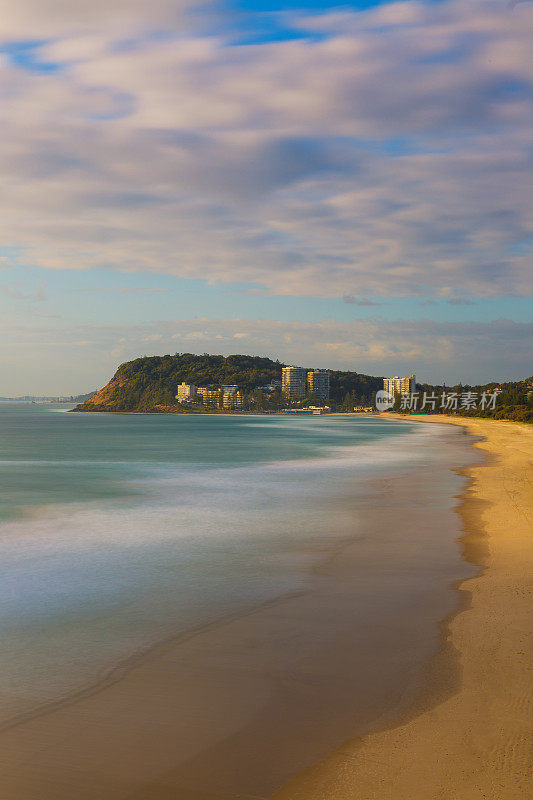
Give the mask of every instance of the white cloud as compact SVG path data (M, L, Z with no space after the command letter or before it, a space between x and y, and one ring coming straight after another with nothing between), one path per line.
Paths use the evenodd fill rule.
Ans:
M335 369L348 369L375 375L416 373L419 380L430 382L472 383L528 377L531 372L531 339L533 335L533 324L517 323L504 319L483 322L441 323L430 320L389 320L381 316L369 320L308 322L289 322L276 320L224 319L195 319L171 321L135 326L67 326L56 323L42 327L37 324L12 332L9 343L5 337L0 337L0 356L9 374L9 364L17 365L12 384L4 392L13 394L40 393L56 394L81 392L105 384L121 362L145 355L185 352L240 353L266 356L286 362ZM84 350L82 363L77 348L83 344Z
M363 12L293 18L293 25L321 36L239 48L218 37L187 31L180 20L185 6L171 2L74 4L26 2L4 5L4 37L23 36L44 26L39 36L54 36L40 51L41 59L64 64L57 72L40 74L16 67L5 58L0 67L3 193L0 203L0 234L5 245L24 248L24 262L61 269L112 268L128 271L151 271L207 280L251 282L279 294L369 297L384 295L490 295L531 292L530 266L526 250L530 224L529 143L532 66L528 54L532 14L526 3L510 12L498 1L389 4ZM168 37L139 36L163 25ZM124 47L125 35L135 29L138 38Z
M7 39L28 39L71 34L91 30L111 32L123 36L147 27L158 29L164 26L174 27L182 21L183 12L194 4L185 0L115 0L90 0L17 0L16 4L9 0L0 0L0 37Z

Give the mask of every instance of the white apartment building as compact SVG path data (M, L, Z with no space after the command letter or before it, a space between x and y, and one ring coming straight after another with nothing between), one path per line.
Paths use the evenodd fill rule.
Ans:
M205 387L200 387L197 391L198 395L202 396L202 401L205 406L215 407L219 407L221 403L222 397L221 388Z
M194 385L190 385L183 382L178 386L176 398L179 402L189 401L195 399L197 392L197 387Z
M214 408L222 408L232 410L240 410L243 408L244 398L237 385L224 385L219 387L201 387L197 389L197 394L202 398L203 406Z
M229 409L242 409L244 398L237 385L221 385L222 397L222 407Z
M305 398L307 391L307 376L305 368L296 366L286 366L282 368L282 392L288 399L295 400L300 400Z
M414 374L412 374L408 377L401 377L397 376L390 378L383 378L383 386L384 390L389 392L392 395L416 392L416 379Z
M307 381L309 392L322 399L329 399L330 383L329 372L325 370L312 370L307 373Z
M239 391L229 393L223 393L222 400L222 407L226 409L233 410L242 410L244 402L244 395Z

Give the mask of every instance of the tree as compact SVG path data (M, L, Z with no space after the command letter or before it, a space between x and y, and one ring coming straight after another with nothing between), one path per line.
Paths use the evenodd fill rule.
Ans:
M264 392L260 389L256 389L253 393L253 398L255 402L255 406L257 410L264 410L266 404L266 400Z
M341 408L342 408L342 411L347 412L353 411L354 403L353 404L353 399L349 392L348 391L345 395Z

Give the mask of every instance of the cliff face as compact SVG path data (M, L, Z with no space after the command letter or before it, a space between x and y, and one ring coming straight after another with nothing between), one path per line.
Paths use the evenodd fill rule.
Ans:
M111 381L90 398L77 406L72 410L79 411L108 411L121 410L116 408L118 390L126 386L127 381L119 378L115 375Z

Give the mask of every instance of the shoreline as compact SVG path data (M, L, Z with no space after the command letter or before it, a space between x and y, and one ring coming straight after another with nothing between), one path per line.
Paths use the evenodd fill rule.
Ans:
M292 775L299 773L346 739L394 719L420 691L424 666L438 647L437 621L456 605L450 583L468 571L463 569L455 539L449 535L450 524L459 536L458 518L449 500L464 482L451 478L450 465L469 462L467 444L455 433L435 435L448 450L436 470L425 471L420 465L370 478L363 493L346 495L346 513L352 502L366 534L361 538L357 531L339 539L322 538L305 546L320 558L308 569L314 588L217 621L185 637L175 638L120 664L103 682L31 713L0 733L0 741L7 765L0 780L4 796L25 800L40 800L44 791L55 798L168 800L234 800L241 796L266 797ZM429 537L426 517L428 507L434 514Z
M527 639L532 557L530 536L533 529L533 490L527 472L533 465L533 430L526 424L499 420L388 413L379 418L459 425L475 439L470 446L483 451L484 461L456 471L469 478L456 509L463 520L463 559L481 567L479 573L454 585L459 595L459 607L440 623L441 647L427 668L424 690L393 725L349 741L276 792L271 800L487 800L526 800L533 795L533 784L529 775L532 691L526 680L527 658L533 647Z

